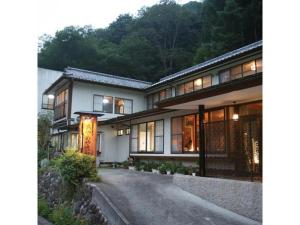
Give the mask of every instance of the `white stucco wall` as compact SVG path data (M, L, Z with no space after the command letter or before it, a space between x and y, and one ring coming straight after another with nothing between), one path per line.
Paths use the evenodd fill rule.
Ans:
M44 110L42 108L42 93L55 81L61 76L63 72L59 71L51 70L42 68L38 68L38 94L37 92L38 100L37 105L38 109L38 113L39 113L46 110Z
M100 131L104 133L103 136L103 148L100 157L100 161L103 162L121 162L126 161L129 155L129 135L127 135L117 136L117 130L116 128L111 126L112 125L107 125L103 126L103 125L98 128Z
M133 113L136 112L141 111L146 109L145 95L141 92L133 90L119 88L100 85L80 82L75 81L73 86L72 101L72 111L71 115L74 119L78 116L73 114L74 112L79 111L93 111L93 95L100 95L116 97L122 98L133 99ZM98 119L103 120L120 116L119 114L109 113L103 113L106 114Z

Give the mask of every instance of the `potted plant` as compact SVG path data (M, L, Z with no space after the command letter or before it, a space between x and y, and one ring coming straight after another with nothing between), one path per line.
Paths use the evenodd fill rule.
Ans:
M197 167L193 167L192 170L192 176L196 176L197 170L198 172L198 168Z
M167 162L165 163L166 169L166 174L168 175L172 175L170 174L175 172L175 169L174 164L170 163L171 162Z

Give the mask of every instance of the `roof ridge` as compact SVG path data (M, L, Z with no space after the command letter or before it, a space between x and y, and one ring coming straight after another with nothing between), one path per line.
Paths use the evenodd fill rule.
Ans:
M206 64L208 64L214 61L217 61L225 57L225 56L229 56L233 54L236 54L243 50L247 50L249 48L254 48L258 47L262 45L262 40L255 42L231 51L218 56L200 63L195 65L179 71L175 73L167 75L168 76L163 77L157 82L153 84L153 86L158 83L160 83L178 75L185 72L186 71L190 71Z
M104 73L93 71L88 70L84 69L77 68L68 66L69 67L65 68L65 73L67 69L68 70L75 70L83 72L85 72L97 75L105 76L115 78L131 81L134 81L142 83L149 84L151 85L153 83L151 82L140 80L135 79L126 77Z

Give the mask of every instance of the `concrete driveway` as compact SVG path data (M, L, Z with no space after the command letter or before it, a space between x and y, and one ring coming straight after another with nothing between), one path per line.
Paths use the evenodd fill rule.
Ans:
M154 174L147 172L143 172L131 171L123 169L101 169L99 171L102 181L101 183L97 184L100 188L117 208L121 211L131 224L138 225L236 225L261 224L257 222L219 207L181 189L172 182L172 176Z

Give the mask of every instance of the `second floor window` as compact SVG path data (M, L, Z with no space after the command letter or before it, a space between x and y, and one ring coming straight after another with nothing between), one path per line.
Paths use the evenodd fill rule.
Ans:
M54 96L52 97L47 96L49 95L43 95L42 100L42 109L44 109L53 110L54 108Z
M54 119L59 119L65 117L67 113L68 107L68 89L66 89L62 91L56 96L55 100L54 115Z
M110 96L94 95L94 101L93 110L95 111L108 113L112 113L113 111L113 98Z
M115 98L115 113L118 114L130 114L132 113L133 101L128 99Z

